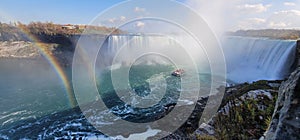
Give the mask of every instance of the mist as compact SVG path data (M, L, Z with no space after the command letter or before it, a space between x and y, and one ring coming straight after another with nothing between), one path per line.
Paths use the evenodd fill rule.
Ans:
M187 5L194 9L209 25L213 31L217 34L218 37L223 35L222 34L227 31L245 30L254 29L300 29L300 11L298 10L300 7L300 1L298 0L289 2L279 1L273 2L269 1L249 0L241 1L243 0L230 0L226 1L214 0L209 1L201 0L193 1L195 0L187 0ZM196 19L191 19L188 21L192 22Z

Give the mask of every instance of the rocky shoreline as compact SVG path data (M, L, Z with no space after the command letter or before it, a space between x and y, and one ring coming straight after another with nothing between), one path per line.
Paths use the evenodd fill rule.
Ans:
M258 81L251 84L246 83L237 85L231 87L227 87L223 100L218 112L207 122L203 123L199 126L199 121L203 111L206 106L206 102L208 98L213 98L213 96L200 98L197 103L194 111L186 122L176 131L172 134L163 139L227 139L259 139L263 135L267 128L267 124L259 124L260 122L264 122L272 116L273 109L275 105L277 94L282 81ZM248 109L244 108L238 113L247 113L248 110L261 108L261 111L249 116L255 118L253 123L247 127L246 126L249 120L248 116L238 115L240 117L246 120L238 122L235 117L229 118L229 116L233 116L236 110L241 108L239 107L244 105L246 102L248 106L250 105L254 107ZM238 129L234 128L240 125L246 127L238 127ZM252 136L252 130L254 130L255 136ZM267 111L268 109L268 113L261 113ZM239 104L238 107L234 105ZM241 135L245 135L242 138Z
M299 120L300 116L299 112L300 107L299 103L300 97L298 94L299 90L300 68L297 68L286 81L258 81L251 84L246 83L226 88L226 92L218 112L208 122L202 123L199 127L198 123L208 98L203 98L197 102L197 104L193 113L185 123L176 131L172 134L162 139L200 139L198 140L207 139L211 140L220 139L256 139L265 140L273 139L271 140L290 139L300 139L300 122Z

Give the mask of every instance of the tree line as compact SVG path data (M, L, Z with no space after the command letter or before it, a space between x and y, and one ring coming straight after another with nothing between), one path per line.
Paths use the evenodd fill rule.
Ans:
M300 30L292 29L265 29L261 30L239 30L235 32L227 32L227 35L241 36L256 37L263 37L277 39L290 39L295 40L300 39Z

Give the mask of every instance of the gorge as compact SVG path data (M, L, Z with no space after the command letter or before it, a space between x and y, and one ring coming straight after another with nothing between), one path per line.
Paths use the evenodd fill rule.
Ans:
M52 87L46 89L47 96L44 96L41 88L39 94L39 98L45 100L35 100L36 110L30 110L23 112L19 108L11 109L15 107L10 105L11 108L1 108L3 113L0 120L2 128L0 131L0 138L14 138L18 139L23 138L73 138L77 137L86 138L92 138L98 136L103 139L103 135L93 128L84 118L78 107L72 108L64 103L59 103L58 97L63 102L68 102L65 95L58 94L64 92L59 84L54 79ZM226 61L228 82L236 84L249 83L260 80L278 81L285 80L298 67L300 43L295 40L280 40L263 38L243 37L230 36L221 40ZM105 66L111 66L114 62L114 68L117 69L123 66L130 66L131 60L129 54L145 51L161 49L165 51L172 49L171 46L177 46L175 51L169 54L178 61L184 60L183 56L178 55L184 51L174 39L185 41L189 43L182 45L190 47L186 52L197 59L196 63L200 64L199 71L206 74L210 72L209 62L205 56L204 52L194 52L194 44L184 38L165 38L160 36L126 35L110 35L107 39L99 55ZM18 80L19 85L25 82L30 86L40 83L38 79L31 85L29 81L31 77L27 74L32 72L33 67L38 75L33 77L37 79L43 75L49 73L46 78L55 77L55 72L48 72L51 67L41 69L37 68L48 64L33 64L22 61L28 57L28 61L38 61L44 59L42 53L34 47L35 42L13 40L15 41L3 41L0 45L0 54L3 66L7 66L7 70L0 75L19 75L10 79L13 81L1 81L3 88L7 87L11 88L1 91L2 107L12 102L5 102L5 94L13 94L17 92L18 97L27 94L27 98L34 98L36 95L23 92L32 92L32 90L25 91L26 86L11 86L14 80ZM69 68L71 67L74 49L78 36L71 36L68 38L52 38L51 42L42 42L48 46L47 51L55 56L60 64L64 66L66 71L70 72ZM143 59L139 62L151 65L156 64L166 64L160 57L151 57L151 61ZM43 104L48 107L52 105L50 99L55 99L57 104L54 108L42 110L36 109ZM123 55L127 58L121 56L117 59L113 60L113 56L123 47L127 48ZM297 109L300 103L295 103L294 99L298 100L298 96L291 96L293 107ZM191 126L190 122L197 123L195 117L191 119L183 126ZM279 94L284 94L286 84L281 87ZM43 79L43 87L47 87L47 79ZM12 66L13 71L9 71L9 66L16 63L17 66ZM298 83L298 80L288 80L293 84ZM295 78L299 76L299 72L292 74ZM55 95L51 89L53 88L57 89ZM245 94L250 91L246 90L239 94ZM130 48L133 46L140 46L143 48ZM276 127L272 127L272 133L276 131ZM196 109L202 112L202 106ZM46 130L41 127L46 126L50 128ZM99 36L99 38L104 40L105 36ZM22 74L27 75L25 78L21 78ZM266 137L270 137L270 133L266 133ZM24 137L32 133L32 137ZM197 103L205 104L202 100ZM285 103L285 107L289 107L288 103ZM130 41L128 46L123 45ZM25 103L23 106L31 107ZM27 130L34 127L38 129ZM209 81L209 78L205 79L203 81ZM281 103L278 103L278 111ZM193 127L200 127L195 125L192 124ZM204 56L197 56L199 53ZM241 89L247 86L242 85ZM23 72L22 68L27 68ZM260 89L251 89L255 91ZM11 59L16 62L12 63ZM179 63L187 63L184 61ZM293 89L293 86L288 87ZM297 120L292 121L297 123ZM278 123L280 128L281 123ZM15 135L15 132L20 133Z

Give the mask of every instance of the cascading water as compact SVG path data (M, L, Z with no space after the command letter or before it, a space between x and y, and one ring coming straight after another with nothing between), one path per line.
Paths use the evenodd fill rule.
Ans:
M101 63L105 62L106 67L114 66L112 67L127 66L131 64L130 60L135 59L134 57L151 52L162 54L164 54L168 57L174 62L179 62L176 64L193 65L195 64L202 67L198 67L199 73L209 73L210 69L208 60L205 52L194 39L188 36L180 35L169 36L159 35L154 35L112 35L108 37L106 42L101 49L98 57L101 56L98 59L102 61ZM150 59L146 59L142 62L145 64L165 64L160 57L153 57ZM114 63L111 61L115 61Z
M226 61L227 71L227 79L236 83L249 82L260 80L278 80L286 78L291 71L295 59L296 41L292 40L276 40L261 38L257 38L237 37L229 36L222 39L221 45L222 45ZM180 36L174 36L170 38L164 36L154 35L113 35L108 37L107 45L101 49L104 50L102 56L107 62L107 66L111 65L114 57L115 57L122 47L126 48L121 59L117 59L114 61L118 62L118 66L124 65L128 65L127 59L132 59L130 54L146 52L157 50L173 55L177 62L186 59L181 54L185 51L189 54L200 67L198 69L200 73L209 73L210 70L208 61L204 51L198 46L192 38ZM152 63L161 63L160 59L154 60L152 58ZM150 63L149 61L144 63Z
M296 41L290 40L275 40L260 38L233 37L225 37L223 40L223 50L226 58L227 70L227 78L233 81L238 83L245 82L250 82L260 80L278 80L286 78L290 73L295 60Z

